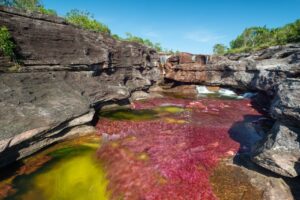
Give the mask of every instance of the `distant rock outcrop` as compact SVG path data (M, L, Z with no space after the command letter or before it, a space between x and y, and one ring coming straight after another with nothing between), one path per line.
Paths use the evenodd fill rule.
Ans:
M268 108L270 116L274 118L276 122L273 128L263 142L256 150L253 155L253 161L266 168L284 176L295 177L300 174L300 95L300 44L288 44L290 45L272 47L252 53L234 54L222 56L195 55L183 53L169 58L163 68L163 72L164 78L181 84L200 84L212 86L218 86L229 87L247 91L247 90L259 92L264 97L259 99L268 102L270 106Z

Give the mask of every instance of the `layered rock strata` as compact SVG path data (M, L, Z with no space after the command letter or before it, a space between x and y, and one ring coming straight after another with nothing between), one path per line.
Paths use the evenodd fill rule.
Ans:
M155 51L139 44L135 43L116 41L108 35L88 31L67 23L62 18L21 11L15 9L0 7L0 24L7 27L16 46L15 53L18 59L18 63L13 63L6 57L1 54L0 59L0 143L0 167L31 154L48 145L72 135L71 128L91 122L94 117L94 107L105 102L113 102L126 100L130 97L132 92L146 90L159 79L160 74L157 65L158 57Z

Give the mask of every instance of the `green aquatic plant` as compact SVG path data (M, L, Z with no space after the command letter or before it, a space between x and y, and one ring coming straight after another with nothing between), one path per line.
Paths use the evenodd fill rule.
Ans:
M162 107L158 107L154 109L156 111L160 113L164 113L162 112L169 113L176 113L183 112L184 110L184 108L183 107L173 106L160 106Z
M104 171L94 163L90 153L84 153L70 159L66 159L56 164L49 170L44 173L38 174L32 179L31 185L31 189L27 192L20 196L24 199L41 199L41 195L50 200L63 199L68 199L79 200L83 199L90 200L108 199L107 188L108 182L106 179Z
M107 189L108 181L106 178L106 174L100 163L95 159L94 154L99 146L99 142L98 140L97 147L95 142L80 143L80 145L68 144L67 143L65 148L60 146L49 152L43 156L50 156L52 159L32 173L27 175L19 176L14 180L13 184L17 189L15 194L9 197L9 199L40 200L40 199L55 200L65 200L69 199L76 200L104 200L109 199L110 194Z
M117 109L119 110L105 111L100 113L100 117L111 118L109 119L118 120L148 120L157 118L157 112L153 110L141 110L123 109Z
M119 109L118 110L106 111L100 113L100 117L103 117L115 120L131 120L136 121L145 120L149 120L158 118L160 116L169 114L174 113L183 112L184 108L179 107L175 106L161 106L151 109L147 109L137 110L125 108Z

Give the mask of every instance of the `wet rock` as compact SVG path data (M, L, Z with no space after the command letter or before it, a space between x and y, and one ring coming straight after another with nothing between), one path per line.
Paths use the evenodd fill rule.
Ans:
M145 99L149 98L149 93L142 91L135 91L137 92L133 92L130 98L130 101L134 101L138 100Z
M215 169L210 178L210 180L212 183L213 190L218 198L224 200L237 200L241 199L246 200L258 199L263 200L274 200L281 199L292 200L294 199L290 190L287 184L280 178L270 177L254 171L246 169L246 168L232 164L221 162L221 164Z

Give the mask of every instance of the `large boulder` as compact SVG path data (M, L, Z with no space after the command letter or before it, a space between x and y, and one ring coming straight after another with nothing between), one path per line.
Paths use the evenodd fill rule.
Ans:
M284 176L293 177L297 177L300 173L300 122L300 79L288 79L278 86L278 90L276 96L273 101L271 107L271 113L273 117L277 120L266 140L256 151L253 158L254 162L272 171Z
M277 121L273 127L270 134L267 139L256 151L257 151L254 157L253 156L253 161L259 165L281 175L289 177L297 177L300 173L300 167L299 163L300 157L300 144L299 140L300 128L298 127L293 127L289 125L284 124L278 121Z

